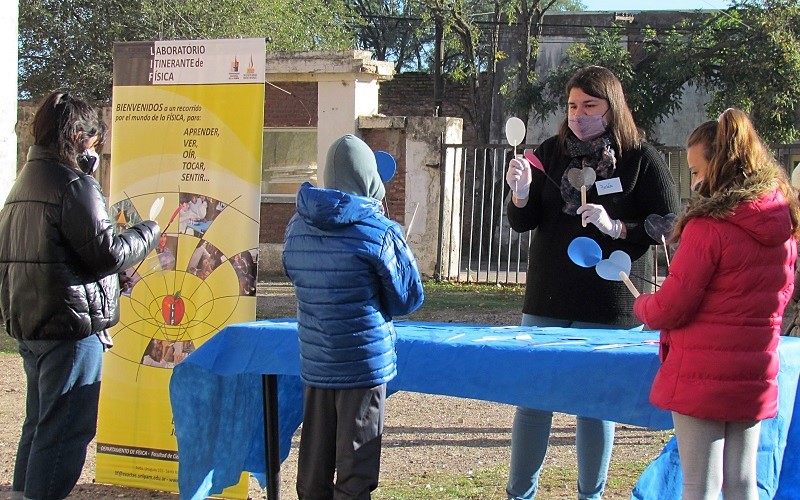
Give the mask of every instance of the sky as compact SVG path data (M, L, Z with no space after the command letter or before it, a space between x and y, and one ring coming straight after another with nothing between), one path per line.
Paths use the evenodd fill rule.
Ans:
M683 10L706 9L720 9L727 8L731 2L728 0L672 0L668 1L660 0L581 0L587 10L622 11L661 10Z

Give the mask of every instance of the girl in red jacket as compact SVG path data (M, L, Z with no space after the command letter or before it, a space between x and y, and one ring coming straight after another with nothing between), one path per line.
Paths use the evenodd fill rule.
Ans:
M634 312L649 328L661 330L661 366L653 382L650 398L653 405L672 411L684 479L683 496L684 500L716 498L722 489L725 498L757 499L756 458L761 420L777 415L778 344L784 307L792 294L800 212L798 202L784 172L771 155L744 112L729 108L717 120L702 124L689 136L687 155L696 195L688 204L676 224L673 241L681 241L662 287L656 293L640 295L634 304Z

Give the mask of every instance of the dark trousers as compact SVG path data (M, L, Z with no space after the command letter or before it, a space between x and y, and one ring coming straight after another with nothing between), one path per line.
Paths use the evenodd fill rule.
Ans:
M386 389L386 384L377 387L339 390L304 387L304 409L299 452L296 488L299 500L363 500L371 498L370 492L377 488L380 464L381 438L383 430Z
M24 497L36 500L60 500L67 496L78 481L85 461L87 447L96 434L103 346L96 334L77 341L19 341L19 351L22 358L27 381L26 414L17 453L12 488L13 492L24 492Z

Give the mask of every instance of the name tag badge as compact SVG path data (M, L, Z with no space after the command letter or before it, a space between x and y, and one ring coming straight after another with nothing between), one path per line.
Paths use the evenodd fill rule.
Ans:
M595 184L598 195L604 195L622 192L622 187L620 179L618 177L614 178L607 179L601 180L597 180Z

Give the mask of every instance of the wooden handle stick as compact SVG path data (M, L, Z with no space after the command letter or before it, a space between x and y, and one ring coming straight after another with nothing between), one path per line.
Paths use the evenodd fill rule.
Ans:
M630 280L628 276L624 271L620 271L619 275L620 277L634 297L638 297L640 294L633 283Z
M585 184L581 186L581 200L582 206L585 206L587 202L587 188ZM583 227L587 227L587 223L586 223L585 219L582 218L582 225Z

